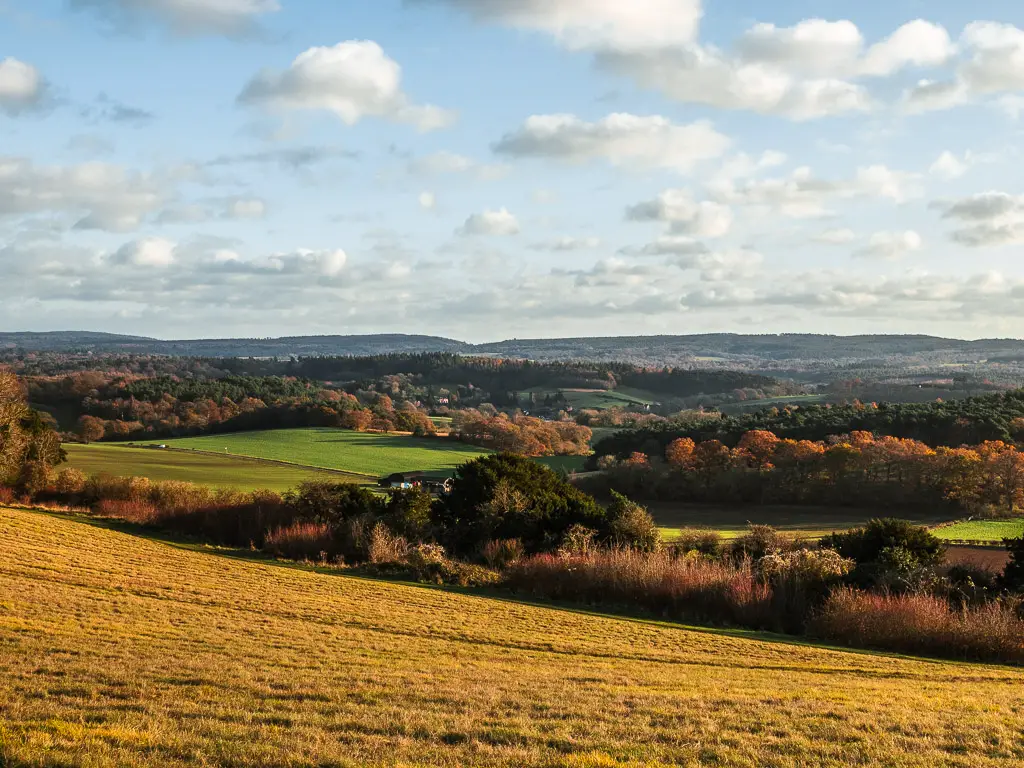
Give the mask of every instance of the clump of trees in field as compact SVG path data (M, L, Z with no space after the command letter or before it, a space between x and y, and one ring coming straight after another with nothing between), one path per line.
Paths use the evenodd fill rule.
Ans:
M743 435L733 449L716 439L698 442L686 437L674 439L659 457L636 452L623 459L605 456L597 462L606 472L591 481L642 498L691 501L816 504L902 508L946 508L977 514L1012 516L1024 508L1024 453L1013 444L991 440L975 446L931 448L920 441L856 432L819 441L784 439L767 430L754 430Z
M588 427L579 425L572 421L551 421L516 413L512 415L493 411L489 414L475 409L456 412L453 417L452 432L460 439L467 443L501 452L509 452L531 457L558 455L590 455L592 432Z

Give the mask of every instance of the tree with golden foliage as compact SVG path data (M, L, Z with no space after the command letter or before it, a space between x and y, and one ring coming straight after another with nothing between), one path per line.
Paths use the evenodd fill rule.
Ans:
M53 467L65 460L59 437L39 413L30 409L17 376L7 371L0 371L0 484L16 487L23 492L32 493L42 489L47 484Z

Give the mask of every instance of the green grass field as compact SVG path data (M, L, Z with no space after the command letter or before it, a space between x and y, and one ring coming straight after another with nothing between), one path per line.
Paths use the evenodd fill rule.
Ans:
M984 520L960 522L952 525L938 528L934 531L935 535L944 540L965 541L1001 541L1007 538L1018 538L1024 536L1024 519L1016 519L1012 520Z
M644 406L654 403L657 399L650 393L639 389L595 390L572 389L554 390L543 388L535 388L520 394L524 408L528 407L530 393L536 394L541 403L546 395L554 396L561 390L567 403L577 410L582 409L604 410L616 407Z
M847 530L863 525L871 519L880 516L897 516L925 525L947 522L948 518L924 516L917 514L903 515L875 510L861 510L844 508L776 505L710 505L655 502L647 505L666 540L676 539L680 528L705 528L720 532L725 539L735 538L745 532L749 524L769 525L794 537L817 539L832 532Z
M489 452L447 439L427 439L325 428L308 428L240 433L148 442L140 445L165 444L172 448L287 462L307 467L335 470L375 478L401 471L447 471Z
M245 552L183 547L121 533L79 520L23 510L0 510L0 764L8 768L256 766L474 766L480 768L635 768L676 765L791 768L857 766L1009 768L1023 763L1021 670L830 650L751 634L695 630L663 623L620 619L438 589L388 583L262 561Z
M138 476L160 481L184 481L212 487L248 490L264 488L281 492L294 488L304 481L320 479L367 483L364 477L255 460L241 457L159 450L150 448L134 448L110 444L93 444L89 445L67 444L68 467L80 470L89 475L105 473L121 476Z

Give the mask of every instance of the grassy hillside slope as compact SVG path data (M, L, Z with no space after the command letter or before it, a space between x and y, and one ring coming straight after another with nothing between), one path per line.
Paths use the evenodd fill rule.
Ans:
M376 478L394 472L421 470L425 471L448 470L489 452L446 439L426 439L374 433L362 433L330 428L307 428L248 432L148 442L142 445L166 444L171 447L289 462L294 464L342 471Z
M320 479L338 481L366 482L365 478L231 456L135 448L109 444L67 444L68 466L82 471L89 475L107 473L122 476L140 476L162 481L184 481L217 488L233 488L241 490L268 489L283 492L296 487L304 481Z
M602 617L312 571L181 548L42 513L0 510L0 766L268 766L449 765L599 768L664 764L751 766L1012 766L1023 761L1021 670L858 654Z

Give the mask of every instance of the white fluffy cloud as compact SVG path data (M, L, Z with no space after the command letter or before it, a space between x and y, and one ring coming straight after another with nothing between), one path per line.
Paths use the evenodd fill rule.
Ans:
M1012 105L1024 89L1024 31L1014 25L985 21L978 21L968 24L961 36L959 47L961 54L955 75L952 79L942 80L924 79L904 96L905 109L912 113L946 109L995 95L1000 103Z
M640 248L629 247L621 251L622 255L635 256L691 256L709 253L707 246L692 237L680 236L664 236L653 242L647 244Z
M294 253L271 257L270 262L273 267L284 273L299 274L313 273L326 277L337 277L344 270L348 260L345 250L300 250Z
M821 19L808 19L788 28L779 28L772 24L758 24L748 31L737 44L737 53L743 61L776 67L784 71L801 73L816 77L888 76L908 66L931 67L942 65L953 55L955 48L945 28L920 19L903 25L889 37L865 50L865 38L853 22L846 20L832 22Z
M66 214L77 218L77 228L125 231L136 229L145 217L159 208L169 194L169 182L151 175L129 172L119 166L103 163L89 163L72 166L38 166L26 159L0 157L0 217L48 212Z
M610 51L599 53L597 61L601 67L634 80L644 87L662 91L671 99L731 110L747 110L765 114L777 114L796 120L807 120L837 114L868 111L873 103L864 86L837 78L801 78L779 67L759 62L750 63L726 55L716 49L695 47L635 52Z
M907 66L924 67L936 67L942 65L955 55L956 48L947 30L938 25L919 19L902 26L888 38L873 46L868 50L859 64L860 71L865 75L880 76L887 76Z
M643 202L628 208L626 214L627 219L633 221L657 221L671 224L673 233L681 235L691 235L704 238L719 238L728 234L733 223L733 213L729 207L715 202L708 201L696 202L689 190L669 189L661 193L656 199Z
M1001 192L992 191L978 194L948 203L939 203L934 206L942 209L944 218L964 222L968 225L952 232L951 237L954 242L971 247L995 246L1024 243L1024 195L1019 196Z
M414 105L402 89L402 73L400 65L388 56L378 44L372 41L348 41L329 47L313 47L302 53L282 72L264 71L253 77L239 96L240 103L280 110L319 110L331 112L349 126L367 117L376 117L412 124L422 131L434 130L452 124L454 113L432 105Z
M411 4L445 4L461 9L481 21L498 23L512 27L542 32L552 35L568 48L610 48L627 50L689 43L697 34L702 14L702 0L406 0Z
M131 242L119 249L110 259L111 263L118 265L128 265L140 267L163 268L171 266L175 261L175 255L177 244L169 240L158 238L149 238Z
M281 10L277 0L71 0L71 7L94 10L117 23L133 22L147 17L167 23L176 31L183 34L223 34L234 35L251 31L260 17Z
M40 103L44 95L45 85L43 78L36 68L22 61L8 57L0 61L0 112L15 114L34 108Z
M547 241L535 243L530 246L532 250L540 251L561 252L569 252L591 250L598 248L602 242L599 237L578 237L565 236Z
M856 252L855 256L867 258L892 259L897 259L921 249L923 245L923 240L917 232L909 230L902 232L880 232L873 235L866 246Z
M588 122L569 114L532 116L517 130L504 136L493 148L498 154L519 158L546 158L578 163L602 158L617 166L670 169L682 173L689 173L697 163L719 157L731 146L729 138L715 130L711 124L703 121L680 126L661 116L642 116L620 113L610 115L597 122Z
M959 178L966 174L970 167L970 157L969 153L963 160L949 151L944 151L930 167L929 172L933 175L942 178L950 180Z
M469 216L463 226L458 230L458 234L465 236L513 236L520 233L521 227L517 218L505 208L497 210L489 210Z
M266 203L262 199L254 198L238 198L229 202L225 213L228 218L239 219L260 219L265 217L266 213Z
M813 218L832 214L828 206L832 201L865 198L882 198L901 203L920 193L917 177L912 174L892 170L883 165L860 167L852 178L837 180L820 179L807 167L797 168L789 177L751 180L740 183L728 182L709 185L709 191L714 199L724 204L762 206L791 218Z

